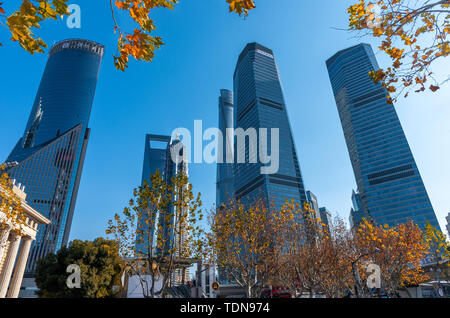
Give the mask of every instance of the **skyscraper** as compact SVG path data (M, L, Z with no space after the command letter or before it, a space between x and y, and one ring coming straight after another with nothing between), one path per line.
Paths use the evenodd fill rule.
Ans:
M51 49L41 82L24 133L7 159L9 176L25 186L30 206L52 221L49 225L42 225L32 246L26 269L25 278L35 270L36 261L50 252L56 251L63 245L67 244L90 131L88 124L104 49L103 45L86 40L74 39L57 42Z
M145 142L145 147L142 178L142 185L146 181L150 184L151 177L158 170L164 182L170 184L173 178L180 174L188 175L187 153L183 147L177 147L182 142L178 139L173 139L169 136L147 134ZM154 255L163 255L177 244L179 244L176 257L180 257L182 247L185 243L187 232L181 231L182 235L175 233L174 227L176 224L175 207L170 203L166 211L162 211L159 215L154 215L154 219L145 224L146 219L141 219L141 223L138 228L144 232L138 236L138 241L136 244L136 251L146 254L149 246L153 247ZM180 284L183 280L183 271L177 268L172 277L172 281L175 285ZM157 241L159 237L163 238L164 244L162 249L157 247ZM179 157L174 160L171 153L175 151L179 151ZM189 269L184 272L184 281L189 280ZM147 240L148 234L148 230L152 239L151 246Z
M353 229L359 225L362 222L364 218L368 220L370 220L370 219L369 215L365 212L363 207L360 194L356 192L353 189L351 201L352 201L352 206L349 217L350 225L351 229Z
M219 128L223 135L224 141L222 145L222 149L219 149L217 157L222 159L222 162L217 162L216 191L216 206L219 210L222 204L227 204L234 196L234 168L233 163L227 163L227 153L233 153L233 149L227 149L227 147L232 147L234 135L231 131L234 127L234 107L233 92L229 90L223 89L220 91L219 102ZM227 273L225 268L220 267L218 273L218 281L222 284L229 284L229 276Z
M180 174L188 175L188 171L187 158L184 157L186 153L180 154L184 159L178 162L174 161L171 155L172 151L175 151L175 147L182 142L178 139L173 139L169 136L147 134L146 138L144 158L142 178L142 185L145 182L151 183L151 177L158 170L164 182L170 184L173 178ZM169 205L167 213L173 216L162 215L155 215L153 220L149 220L150 228L145 225L141 224L139 229L144 229L150 231L150 237L153 239L152 246L156 247L157 232L154 231L160 227L164 233L164 240L166 243L166 250L170 249L173 243L173 227L169 226L168 222L174 222L173 214L174 214L173 206ZM135 245L137 251L141 250L145 252L149 245L145 239L140 238L139 243ZM164 251L154 250L158 253L164 253ZM149 237L145 233L144 238ZM143 218L142 222L146 221Z
M320 208L318 202L317 196L313 193L310 191L306 191L307 202L315 212L316 216L320 216Z
M319 207L318 199L316 195L310 191L306 191L307 202L310 206L311 209L314 210L315 216L316 217L320 219L321 223L325 224L326 228L327 227L328 231L330 231L330 227L332 224L332 216L330 211L325 207Z
M278 69L273 51L257 43L250 43L244 49L239 57L234 75L234 103L235 107L234 118L235 128L241 128L245 130L252 128L256 129L267 128L269 132L271 128L279 129L279 170L274 174L261 174L262 162L250 163L249 156L249 147L245 147L246 163L239 163L234 165L234 184L235 196L239 199L246 198L250 200L260 195L273 202L276 208L280 208L286 199L293 199L299 202L304 202L306 198L303 182L294 141L292 135ZM272 135L268 140L268 149L271 149ZM243 150L237 148L238 152Z
M369 72L380 69L370 45L366 44L361 44L338 52L326 62L348 149L355 176L363 211L378 223L392 225L412 219L420 226L424 227L427 221L439 229L439 226L433 208L394 107L387 102L388 92L379 84L375 84L369 76Z
M141 184L143 185L145 181L150 182L150 178L158 170L162 177L164 178L167 163L167 159L171 138L170 136L146 134L144 156L142 175ZM159 220L159 215L155 215L153 220L149 220L149 224L153 226L147 230L150 231L150 237L153 239L152 246L156 246L155 229ZM149 245L147 240L148 236L146 232L143 236L138 238L139 243L136 243L136 250L146 252L147 248ZM143 223L139 225L142 230ZM140 220L143 222L146 220Z
M144 181L149 181L151 176L158 170L162 174L164 173L167 161L167 152L172 137L168 136L147 134L145 142L144 159L143 166L142 179L141 181L143 185Z
M320 218L323 223L327 226L329 232L330 232L330 228L332 224L332 215L330 211L325 207L322 207L318 210L320 210Z
M233 129L233 115L234 111L233 98L233 92L223 89L220 92L221 94L219 98L219 128L225 137L224 138L230 139L230 142L223 142L223 149L219 149L218 157L223 158L223 162L219 162L217 165L217 175L216 198L216 207L220 207L222 203L226 203L233 198L233 163L226 163L226 155L227 151L225 147L232 145L231 139L233 138L233 134L230 134L231 130L226 129ZM232 154L232 148L227 150Z

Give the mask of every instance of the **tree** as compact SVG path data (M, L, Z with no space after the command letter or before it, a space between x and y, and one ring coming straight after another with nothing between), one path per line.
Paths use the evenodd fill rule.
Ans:
M154 21L149 16L154 9L163 8L173 10L179 0L124 0L110 1L105 0L105 7L109 6L112 14L114 33L118 33L117 53L114 57L114 64L117 69L124 71L128 64L130 55L137 60L152 61L156 51L164 44L161 37L154 35L156 28ZM37 53L42 53L47 46L45 42L33 33L33 30L40 28L42 22L52 19L57 20L58 16L69 15L67 2L69 0L22 0L22 3L18 9L8 16L0 3L0 23L4 26L8 28L12 36L11 40L16 41L27 51L32 54ZM240 15L247 15L249 10L255 9L255 4L253 0L225 0L229 5L229 11L234 12ZM130 16L136 27L132 30L124 30L117 22L116 16L118 13Z
M209 247L209 257L211 262L216 264L227 272L235 282L245 289L248 298L257 298L261 296L262 291L274 276L277 267L275 262L279 254L281 241L278 240L277 231L279 224L277 219L278 212L263 199L258 199L246 205L237 200L232 200L228 203L223 205L217 210L211 211L210 218L211 231L207 234L207 243L204 245Z
M8 229L17 233L20 234L25 224L26 218L22 206L21 200L19 196L15 193L13 185L11 180L5 170L5 165L1 165L0 170L0 233Z
M173 274L195 262L194 258L200 258L202 247L199 242L203 231L197 223L203 219L201 208L202 204L199 193L195 198L192 189L186 174L180 173L173 177L171 181L166 182L158 171L147 181L134 191L128 207L124 208L122 215L116 214L114 220L110 220L106 233L113 236L119 247L120 255L125 259L128 276L138 276L144 297L153 298L157 296L167 297L167 289L173 285ZM162 279L162 290L155 290L155 283L157 279Z
M50 253L46 256L37 262L35 281L39 290L37 293L40 298L102 298L113 297L116 292L114 286L120 286L120 280L123 266L121 258L118 253L118 247L116 242L103 239L104 238L98 238L93 241L87 241L75 240L70 243L68 247L63 246L60 250L55 253ZM68 275L67 269L70 264L75 264L79 266L81 271L81 288L69 288L67 284Z
M354 240L350 230L346 226L343 220L337 217L329 226L329 238L325 237L325 242L324 246L327 250L327 260L325 266L327 269L326 274L320 286L321 291L329 298L345 297L347 291L352 289L354 282L351 263L357 253Z
M417 225L412 221L401 223L393 227L377 225L364 219L356 233L356 240L360 255L363 255L361 266L365 263L372 263L378 265L381 271L381 285L389 295L395 296L400 288L410 285L416 285L425 281L429 278L424 272L421 263L424 260L428 250L428 245L425 243L423 233ZM361 267L362 280L367 279L365 268Z
M282 253L280 267L280 282L289 289L292 295L301 295L304 291L308 292L311 298L317 292L325 274L326 251L322 238L327 234L323 225L317 218L313 209L307 204L301 205L300 203L292 201L293 202L286 202L282 208L282 213L287 215L290 221L286 227L283 227L284 231L282 236L285 240L286 245Z
M428 256L428 260L432 265L433 271L437 273L442 273L446 281L450 281L450 244L445 235L439 230L434 227L428 222L427 222L425 230L425 242L429 245Z
M364 32L382 40L379 49L387 54L392 61L392 65L386 69L377 70L369 74L376 83L380 82L391 95L389 101L395 100L404 92L407 97L411 89L420 92L426 91L428 83L432 81L428 89L434 92L438 90L442 84L448 81L450 77L443 79L434 78L431 67L436 61L447 57L450 53L450 48L448 36L450 32L450 0L430 0L422 1L400 0L375 0L371 1L360 0L348 9L350 24L350 29Z
M286 202L282 209L283 218L292 222L278 222L281 226L283 245L278 258L278 269L276 273L279 283L295 297L307 292L311 298L316 294L323 294L327 297L343 297L351 287L356 286L359 297L368 297L367 282L370 277L367 272L369 263L380 266L382 287L391 295L396 295L398 289L408 285L419 284L428 278L421 265L427 253L428 245L423 239L423 234L419 227L412 222L403 223L391 228L387 226L378 226L371 222L364 220L358 229L352 233L345 225L341 219L337 218L328 226L324 224L309 205L295 202Z
M307 292L311 298L320 292L328 297L341 297L351 284L352 280L350 263L352 247L352 239L342 220L338 219L327 227L309 204L302 204L292 201L285 203L282 209L282 214L287 215L283 218L290 222L279 222L282 226L282 237L284 244L279 260L278 282L295 297Z

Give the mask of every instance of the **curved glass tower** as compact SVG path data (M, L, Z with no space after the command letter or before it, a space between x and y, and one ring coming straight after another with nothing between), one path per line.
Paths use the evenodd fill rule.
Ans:
M51 49L41 82L23 135L7 159L12 168L8 170L9 176L26 187L27 200L32 207L51 220L51 224L41 226L37 237L32 246L25 273L33 273L36 261L48 253L57 250L63 245L67 244L89 135L88 123L93 102L100 66L104 51L104 46L94 42L78 39L71 39L56 43Z

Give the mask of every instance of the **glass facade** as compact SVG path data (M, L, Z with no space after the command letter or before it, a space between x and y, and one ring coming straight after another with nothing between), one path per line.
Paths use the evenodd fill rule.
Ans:
M231 132L231 129L234 129L234 101L233 92L229 90L223 89L220 91L219 102L219 128L224 137L223 148L218 150L218 158L222 158L223 163L217 162L216 193L216 207L220 208L222 204L227 204L234 196L234 163L226 163L227 153L233 153L234 149L228 149L227 147L233 145L233 140L234 136ZM220 284L230 284L229 276L225 268L219 266L218 275L218 280Z
M393 105L387 102L388 92L379 84L375 84L369 76L369 72L379 68L370 44L360 44L337 53L326 62L348 149L355 176L363 212L368 215L378 223L392 225L412 219L420 226L424 227L427 221L439 229L438 222L410 148Z
M50 51L47 63L24 134L7 159L8 163L13 163L12 168L8 170L10 177L26 187L27 200L32 207L51 220L51 224L40 226L37 239L33 242L25 273L33 273L37 259L57 250L68 242L71 224L90 130L88 124L101 62L104 50L103 46L92 41L74 39L62 41L55 44Z
M307 202L315 212L316 214L316 216L320 216L320 210L317 197L315 194L310 191L306 191Z
M315 213L315 217L319 218L322 223L325 224L329 231L332 223L332 219L331 212L325 207L319 207L318 199L316 195L310 191L306 191L306 194L307 202Z
M144 157L142 179L142 185L145 181L149 181L151 176L158 170L162 174L164 174L167 158L167 151L170 144L171 138L170 136L154 135L148 134L146 136Z
M357 226L362 222L364 218L366 219L370 219L369 215L365 212L363 208L360 194L354 191L352 193L352 206L349 217L350 225L352 229Z
M218 157L223 158L223 162L217 164L217 171L216 202L216 206L220 207L222 203L228 203L233 197L233 163L226 163L226 155L227 151L231 154L233 149L226 149L227 145L232 145L232 141L233 135L228 133L232 130L227 131L227 129L233 129L233 115L234 111L233 98L233 92L223 89L219 98L219 128L225 137L229 142L224 141L223 149L219 149Z
M280 208L286 200L294 199L298 202L304 202L306 198L303 182L285 103L278 69L273 51L257 43L250 43L244 49L239 57L234 76L234 103L235 107L234 118L235 128L241 128L245 130L249 128L268 128L268 149L271 149L270 128L278 128L280 141L279 154L279 169L276 174L264 175L260 173L261 163L249 163L249 149L245 146L246 163L234 164L234 184L235 196L239 199L245 198L250 200L260 195L273 202L276 208ZM240 152L244 149L235 149Z
M318 210L320 210L320 218L323 223L327 226L329 232L333 221L332 220L332 215L330 211L325 207L322 207Z
M171 184L171 179L180 174L188 175L187 154L183 146L177 147L182 142L177 139L173 139L169 136L147 134L145 142L145 148L142 178L142 185L146 181L150 183L151 176L158 170L166 184ZM152 240L151 248L156 248L157 242L157 236L155 230L160 228L163 233L164 241L166 244L164 250L168 250L173 246L173 242L180 242L182 245L186 237L175 237L174 225L176 220L174 219L175 211L173 206L170 204L166 212L154 215L154 219L149 221L149 228L145 223L145 219L141 219L139 228L143 233L138 235L138 241L136 244L136 251L138 255L140 251L146 253L149 246L148 241L149 236ZM178 148L180 157L179 162L172 160L171 152ZM161 250L155 249L156 254L163 253Z
M141 184L144 184L145 181L150 182L151 175L152 175L158 171L162 176L164 178L166 164L167 160L168 150L171 138L170 136L154 135L149 134L147 136L146 134L142 179ZM149 245L148 242L148 230L150 233L150 237L153 241L151 246L156 246L155 228L158 228L159 215L155 215L154 220L149 220L149 224L154 226L147 229L144 227L145 220L141 220L139 227L140 230L146 229L143 232L143 236L138 235L138 243L136 243L136 250L138 254L140 250L145 254Z

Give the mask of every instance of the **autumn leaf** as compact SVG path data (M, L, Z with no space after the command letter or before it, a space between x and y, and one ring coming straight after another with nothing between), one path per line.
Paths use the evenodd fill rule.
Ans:
M162 38L156 34L156 25L150 16L154 9L161 8L173 10L180 0L116 0L109 3L113 21L113 34L117 34L117 49L114 59L114 64L117 69L123 71L127 68L131 57L139 61L152 62L157 50L164 44ZM23 0L19 8L7 17L0 15L0 23L3 18L11 34L11 40L18 43L23 48L31 54L42 53L47 46L44 40L32 33L41 27L41 23L50 19L56 20L60 16L69 15L67 4L68 0L41 0L37 1ZM230 11L238 14L247 16L249 11L255 8L254 0L226 0L229 6ZM116 18L117 14L128 15L135 24L131 30L123 29ZM5 12L0 2L0 14L4 14Z
M244 14L244 15L248 15L248 11L253 9L256 8L254 1L255 0L226 0L229 4L229 11L232 12L238 13L239 15Z
M431 85L430 88L431 91L434 92L440 89L440 87L439 86Z
M10 228L14 232L21 234L26 226L26 218L25 213L22 207L22 201L14 189L15 187L12 182L7 173L5 165L0 165L0 210L4 216L0 220L0 232L6 228Z
M133 190L133 197L129 202L128 206L124 208L122 214L115 214L114 218L108 222L108 227L105 232L116 242L119 247L120 255L124 257L126 266L131 274L139 276L148 275L162 277L163 283L163 294L167 291L168 283L174 272L178 269L177 260L184 259L185 262L193 262L192 259L201 257L204 249L201 243L202 235L201 228L197 225L199 212L201 204L199 195L194 198L188 177L182 173L178 174L170 180L165 180L158 169L149 179L143 182L141 186ZM146 297L155 297L154 291L143 291ZM172 231L174 236L168 235Z
M164 44L162 38L153 34L156 30L156 26L154 22L150 17L152 10L156 8L165 8L170 10L174 10L175 6L180 1L176 0L160 0L156 1L142 0L119 0L114 2L115 7L121 11L128 14L132 20L139 26L131 32L121 29L115 17L114 7L111 7L114 23L114 31L119 33L117 49L118 54L114 55L114 64L117 69L123 71L128 67L130 56L139 61L143 61L152 62L157 50L161 48ZM253 0L228 0L230 12L247 15L249 10L254 9L255 5Z
M380 50L388 55L393 65L370 75L376 83L380 82L391 94L391 100L395 101L400 94L407 97L409 91L422 92L427 91L424 85L426 77L430 77L432 73L431 67L435 64L436 60L441 59L450 55L449 35L450 15L450 6L447 1L437 1L432 3L414 2L403 0L377 0L370 2L360 0L348 8L350 30L361 32L365 35L381 38ZM444 76L442 80L437 81L437 85L430 85L429 90L435 93L444 82L449 78ZM421 80L414 83L414 79ZM434 41L428 41L429 37Z

